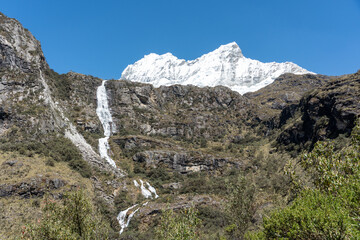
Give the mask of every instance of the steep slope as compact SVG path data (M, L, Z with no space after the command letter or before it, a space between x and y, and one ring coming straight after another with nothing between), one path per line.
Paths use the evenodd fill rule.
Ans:
M244 123L248 117L248 109L250 105L247 99L225 87L205 88L178 85L167 87L154 88L151 84L134 83L125 81L108 81L107 88L110 99L109 103L112 110L114 122L117 128L112 140L120 146L122 154L132 158L135 162L144 163L148 166L166 165L177 172L186 173L202 170L216 170L222 166L234 165L236 161L217 155L217 151L212 151L215 156L195 149L205 145L205 142L231 143L232 139L241 138L242 132L247 128Z
M288 73L280 76L272 83L261 89L255 92L247 93L245 95L254 106L251 113L254 115L254 124L265 124L269 130L275 129L282 125L285 120L285 116L289 118L294 115L302 97L306 94L328 83L333 77L327 77L329 76L311 74L297 75Z
M23 27L17 20L6 17L4 14L0 13L0 52L3 57L0 61L0 69L15 70L19 70L25 72L32 72L32 70L42 67L46 68L48 67L41 49L41 45L28 30Z
M356 72L358 73L341 76L331 80L323 86L314 90L303 97L299 103L291 111L288 107L283 110L281 116L282 120L280 125L285 129L277 139L280 146L284 146L285 148L292 149L296 146L301 149L304 147L311 148L317 140L334 139L341 135L349 136L355 124L355 120L360 116L360 71ZM295 109L298 113L296 117L288 112L295 112Z
M201 87L209 86L212 87L221 85L226 86L242 94L248 92L255 91L273 82L275 78L284 73L304 74L310 72L291 62L279 63L274 62L268 63L264 63L244 57L238 45L234 42L221 46L216 50L191 61L187 61L177 58L170 53L162 55L152 54L146 55L144 58L129 66L124 70L120 79L153 84L155 87L172 85L177 84L186 85L190 84Z
M1 92L1 100L3 116L0 132L4 133L2 136L6 142L7 136L19 142L18 138L23 140L18 144L26 145L33 141L37 142L44 143L51 138L56 138L59 133L69 139L80 151L83 156L84 160L93 165L104 169L111 170L111 167L107 166L103 162L100 157L86 141L74 124L74 120L68 114L74 105L74 100L79 96L74 96L71 87L74 83L70 84L69 75L61 76L53 72L49 67L44 57L40 44L29 31L24 28L17 20L8 18L4 15L0 13L0 43L2 56L0 60ZM13 134L13 127L20 130ZM89 82L96 79L89 77ZM37 117L42 114L42 118Z
M283 173L283 167L291 157L270 147L286 135L287 127L300 117L299 109L305 99L318 91L322 92L324 97L338 96L339 99L348 99L349 106L339 100L338 111L350 112L356 109L356 101L357 82L356 78L357 74L338 78L309 74L303 75L285 74L276 79L273 83L253 93L241 95L225 87L203 88L179 85L155 87L151 85L126 81L109 81L106 86L117 134L111 137L111 144L115 158L133 176L139 175L151 180L159 191L162 200L174 195L165 205L160 201L154 201L139 210L134 216L134 220L122 237L135 236L140 239L146 238L140 233L150 234L159 213L167 204L175 209L195 204L201 211L201 216L208 224L207 211L216 212L215 208L223 209L222 203L225 191L216 188L230 173L251 175L255 182L259 196L256 200L257 211L252 220L255 225L261 221L262 210L269 206L274 206L276 197L287 195L289 180ZM222 222L212 229L216 232L225 223L221 219L224 213L220 210L212 220ZM130 188L122 193L125 200L133 194ZM297 148L302 150L302 145L297 141ZM332 104L329 108L329 116L336 115L330 111ZM352 128L349 120L348 131ZM130 201L127 207L136 202ZM296 129L289 127L290 131ZM292 156L298 157L298 153ZM313 138L305 133L307 137Z
M96 87L101 84L101 80L88 76L70 73L66 75L60 75L51 70L46 62L39 43L30 32L17 21L0 14L0 148L1 161L0 204L2 209L1 216L9 225L0 227L0 238L8 239L21 228L20 224L24 224L21 212L25 211L27 220L33 214L40 216L40 209L30 202L37 202L46 194L53 196L58 196L76 186L82 186L93 196L94 190L89 179L94 171L112 171L111 166L106 163L87 142L81 133L88 133L87 139L92 140L103 131L95 113L96 105ZM13 212L5 208L4 202L13 208ZM88 112L81 114L81 108ZM80 94L85 90L91 88L84 94ZM96 190L98 196L101 196L101 192ZM23 209L18 206L25 205Z

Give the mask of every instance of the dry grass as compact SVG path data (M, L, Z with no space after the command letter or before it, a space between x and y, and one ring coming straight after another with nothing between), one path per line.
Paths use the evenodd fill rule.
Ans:
M82 177L78 172L71 170L66 162L55 162L55 166L48 166L46 163L48 159L47 158L36 155L32 157L27 157L17 153L7 152L0 152L0 184L12 185L30 181L33 179L60 179L67 184L63 187L55 190L51 190L51 194L60 193L69 190L71 186L80 186L88 189L90 194L93 195L92 185L90 180ZM15 195L15 196L4 197L0 198L0 239L12 239L20 235L22 226L32 223L41 217L41 206L43 199L34 197L29 199L25 199ZM5 162L16 161L16 163L12 166L11 166Z

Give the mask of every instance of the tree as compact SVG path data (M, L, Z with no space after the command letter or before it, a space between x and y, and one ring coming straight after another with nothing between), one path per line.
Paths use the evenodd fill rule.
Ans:
M34 239L38 240L45 239L59 240L68 239L108 239L109 231L110 228L100 219L94 209L90 200L86 196L83 190L77 190L64 194L63 201L59 202L46 198L43 209L43 218L34 224L23 228L22 235L22 239Z
M299 185L301 190L293 202L286 208L274 211L269 217L264 218L263 231L258 233L248 235L250 239L341 239L360 239L360 160L360 121L354 128L352 135L352 144L337 152L332 142L318 142L315 146L311 153L304 154L301 164L307 174L311 177L312 187Z
M244 176L239 176L236 182L228 184L228 193L226 197L227 198L226 211L230 219L230 225L225 229L228 235L233 239L242 239L245 233L249 226L250 222L254 215L256 210L255 199L255 187L250 180L247 180Z
M156 234L159 240L195 240L200 239L197 232L197 228L200 224L200 220L197 216L198 214L197 210L193 207L181 211L179 214L174 213L173 209L169 209L163 212L159 225L156 230Z
M263 223L265 239L292 239L296 240L307 239L319 240L344 239L358 239L360 232L355 228L356 221L351 217L349 208L345 206L343 199L320 191L316 189L314 190L304 190L294 201L290 206L272 213L269 218L264 218L264 223Z

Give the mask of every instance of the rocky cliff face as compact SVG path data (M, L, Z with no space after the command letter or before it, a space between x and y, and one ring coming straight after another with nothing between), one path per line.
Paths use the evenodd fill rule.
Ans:
M17 20L8 18L4 15L0 13L0 52L1 56L0 61L0 76L1 80L0 85L0 103L2 107L2 115L0 127L0 132L4 133L15 124L21 122L27 122L26 117L22 112L21 104L25 104L25 101L29 101L29 104L33 104L39 100L33 98L34 92L38 93L42 87L37 75L40 67L47 67L46 61L42 53L40 44L32 35L29 31L24 28Z
M110 97L110 108L112 109L119 132L126 131L133 131L148 135L161 135L189 139L203 137L215 137L218 135L225 135L226 129L226 125L233 124L233 125L247 117L247 108L250 104L247 99L225 87L207 88L201 88L190 86L175 85L175 86L155 88L151 85L147 84L134 83L123 81L111 81L107 83L108 93Z
M355 124L355 120L360 116L360 106L359 102L360 98L359 94L360 90L360 72L333 79L323 86L310 92L305 96L301 100L295 107L299 114L297 118L291 118L289 107L285 108L281 115L283 124L290 121L291 125L287 125L283 133L279 136L277 141L281 144L285 145L302 144L308 144L311 148L317 140L333 139L342 134L349 136Z
M102 161L99 156L87 142L82 134L86 135L86 139L94 145L97 140L97 134L101 134L102 130L94 110L96 106L96 87L102 80L89 76L71 73L64 75L60 75L51 70L46 63L40 44L28 30L23 27L20 23L1 14L0 19L0 47L2 55L0 61L0 74L1 80L0 85L2 109L2 119L0 125L0 130L3 134L3 141L21 139L18 144L26 146L33 141L43 144L59 135L68 138L81 152L85 161L93 165L110 170Z
M8 224L1 224L0 238L8 239L11 233L12 226L17 226L23 209L14 210L14 213L2 207L5 201L11 205L16 204L24 205L29 214L33 213L38 216L39 209L31 209L31 200L22 199L40 198L45 194L49 193L53 196L61 196L62 191L67 191L72 187L81 185L93 192L89 178L93 169L117 173L101 159L94 149L86 140L94 144L102 130L95 112L96 106L96 89L102 80L81 74L69 73L65 75L59 75L49 68L46 62L39 43L30 32L21 25L17 20L8 18L0 13L0 153L5 163L1 163L2 169L0 183L0 202L2 217ZM96 190L99 196L103 195L101 191ZM77 178L76 182L69 179L73 177ZM9 224L16 219L15 224Z
M32 132L30 135L42 134L60 128L59 124L53 124L59 122L59 118L53 116L42 106L45 99L43 92L45 87L41 79L40 74L41 70L47 70L48 66L43 55L40 44L29 31L22 26L17 20L9 18L0 13L0 50L1 54L0 63L0 76L1 80L0 85L1 97L0 99L3 111L7 117L13 120L7 123L4 117L1 127L1 132L5 132L13 126L24 129L26 133ZM40 113L44 114L42 119L36 118Z
M134 83L127 81L110 81L106 83L109 98L109 102L116 128L116 134L112 137L113 141L119 145L122 152L136 163L145 163L147 167L167 166L171 170L181 173L188 173L202 171L212 171L232 167L238 167L238 160L219 156L215 150L210 154L206 152L192 150L193 146L206 148L206 141L230 142L234 139L242 138L241 133L246 126L242 123L248 118L248 109L251 105L246 98L235 92L225 87L205 88L178 85L166 87L154 88L151 84ZM124 134L130 136L123 139Z
M252 109L253 121L254 125L262 124L267 127L263 130L265 134L269 134L273 130L280 128L285 123L287 119L294 117L299 104L303 96L308 93L323 86L331 80L331 77L321 75L307 74L302 75L284 74L279 77L271 84L255 92L244 94L254 106Z
M40 42L34 38L35 37L16 20L7 17L0 12L0 48L1 56L4 56L0 60L0 69L14 70L17 69L24 72L29 72L32 70L41 68L47 68L48 66L45 60L41 47Z

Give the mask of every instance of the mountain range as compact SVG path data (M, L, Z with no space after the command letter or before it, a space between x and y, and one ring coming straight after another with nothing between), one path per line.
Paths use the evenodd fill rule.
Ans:
M43 216L42 203L46 196L57 202L61 202L65 193L80 188L85 190L103 223L109 226L111 239L153 239L164 209L182 210L194 205L203 224L199 230L204 239L215 239L227 235L230 224L226 205L229 188L240 178L246 180L246 186L253 186L252 214L246 223L250 230L260 229L264 214L274 209L290 204L292 199L290 176L284 173L284 168L289 162L298 167L302 151L310 151L318 141L331 139L339 149L351 141L349 137L360 114L360 72L334 77L311 73L293 63L264 63L244 57L236 43L231 43L192 61L180 60L170 54L159 55L151 54L124 69L120 80L105 80L92 76L73 72L58 74L47 63L39 41L17 21L0 14L0 239L18 238L23 225L34 223Z
M266 63L244 57L240 48L234 41L226 45L222 45L217 49L194 60L190 61L179 59L170 53L159 55L153 53L146 56L135 63L126 67L122 74L120 79L152 84L156 87L163 86L168 86L176 84L186 85L191 84L200 87L206 87L225 86L242 94L255 91L273 82L276 78L285 73L302 74L312 73L291 62L279 63L274 62Z

